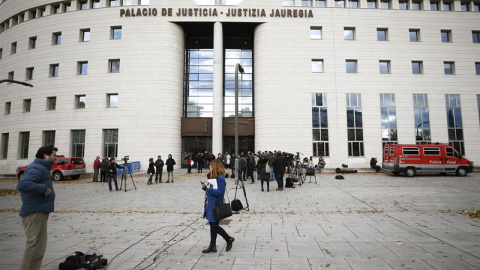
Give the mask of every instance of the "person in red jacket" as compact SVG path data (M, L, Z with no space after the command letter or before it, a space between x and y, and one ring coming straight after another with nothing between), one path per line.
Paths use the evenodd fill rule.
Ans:
M101 165L100 158L101 157L97 156L94 162L93 167L94 167L93 182L98 182L98 178L99 172Z
M188 156L188 157L186 161L188 172L186 173L190 174L191 173L191 169L192 155Z

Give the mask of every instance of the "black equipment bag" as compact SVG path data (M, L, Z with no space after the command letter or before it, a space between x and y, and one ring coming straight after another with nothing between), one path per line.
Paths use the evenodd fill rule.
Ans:
M235 191L234 200L231 201L231 209L236 212L242 210L244 208L243 205L240 200L236 198L238 187L239 186L236 186Z
M290 178L293 183L294 181L294 183L299 181L297 177L293 176L295 177Z
M313 168L307 168L306 175L309 176L315 176L315 169Z
M71 255L73 256L68 256L65 260L65 261L59 264L59 270L75 270L81 267L82 267L83 263L82 257L78 255Z
M295 186L292 180L294 179L292 178L286 178L286 180L285 187L288 188L295 188Z

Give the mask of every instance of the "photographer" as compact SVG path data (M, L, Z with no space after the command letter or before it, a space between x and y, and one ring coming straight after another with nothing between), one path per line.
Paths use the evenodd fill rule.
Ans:
M114 182L116 191L118 191L117 172L117 168L124 168L124 166L120 165L119 165L115 162L115 158L111 157L113 158L110 158L110 163L107 165L108 179L109 190L111 193L112 189L112 183L111 185L112 179Z
M227 242L226 251L230 250L235 239L229 236L221 226L220 228L219 221L215 218L214 211L214 207L222 205L224 202L224 196L226 189L226 182L224 177L225 173L225 169L222 162L219 160L215 160L210 163L210 177L217 179L217 189L214 189L211 185L207 185L202 182L202 188L206 193L206 198L204 208L204 217L208 220L210 227L210 232L211 236L210 243L208 248L202 251L202 253L206 253L217 252L216 246L216 242L217 234L220 234L224 239Z
M285 171L287 164L286 158L282 155L280 151L277 151L275 155L276 155L276 157L273 161L272 163L275 175L276 180L278 185L277 191L282 191L283 189L283 179Z

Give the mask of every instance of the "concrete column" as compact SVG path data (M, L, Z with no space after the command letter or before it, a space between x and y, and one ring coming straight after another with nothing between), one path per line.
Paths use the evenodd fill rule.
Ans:
M219 153L223 153L223 128L222 124L223 114L223 31L223 27L221 22L215 22L214 27L214 64L213 68L214 72L213 77L213 107L212 130L212 151L215 156Z
M453 1L452 6L453 11L461 11L461 2L459 1Z
M71 3L71 11L75 11L78 10L78 4L77 0L72 0Z

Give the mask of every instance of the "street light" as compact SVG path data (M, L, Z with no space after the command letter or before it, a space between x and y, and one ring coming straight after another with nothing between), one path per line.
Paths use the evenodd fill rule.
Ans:
M0 84L5 82L12 83L20 84L26 86L32 87L34 86L30 84L25 82L15 81L17 80L3 79L5 80L0 80Z
M235 134L235 160L237 160L239 152L239 147L238 128L238 72L244 73L244 70L242 66L238 63L237 63L235 67L235 120L234 124Z

